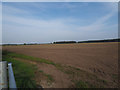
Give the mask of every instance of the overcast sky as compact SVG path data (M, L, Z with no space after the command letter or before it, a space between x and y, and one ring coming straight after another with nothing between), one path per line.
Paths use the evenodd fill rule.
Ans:
M31 2L23 2L15 2L3 2L2 5L2 18L3 24L2 35L3 43L25 43L36 42L41 43L57 41L66 40L74 40L79 41L83 40L104 39L117 38L118 36L118 5L117 1L116 3L111 2L111 3L106 2L99 3L101 2L81 2L77 3L69 2L48 2L50 3L44 2L46 3L40 2L35 3Z

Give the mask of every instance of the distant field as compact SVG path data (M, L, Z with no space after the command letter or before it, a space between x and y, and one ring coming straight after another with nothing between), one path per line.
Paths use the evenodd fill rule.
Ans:
M92 87L117 87L118 75L118 43L116 42L110 42L108 43L91 43L63 44L54 44L34 45L29 45L9 46L3 46L3 50L8 50L6 51L14 52L14 54L10 54L12 58L17 59L15 60L26 62L31 64L36 65L40 73L36 73L35 78L36 83L44 87L64 87L62 88L69 87L85 87L83 88ZM46 79L47 81L46 76L49 80L47 83Z

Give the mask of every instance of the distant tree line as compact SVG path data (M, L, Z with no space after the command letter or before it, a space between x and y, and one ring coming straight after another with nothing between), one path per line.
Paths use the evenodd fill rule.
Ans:
M79 42L75 41L63 41L53 42L53 44L61 44L74 43L93 43L106 42L120 42L120 39L107 39L105 40L94 40L82 41L77 41Z
M59 41L57 42L53 42L53 44L61 44L72 43L78 43L75 41Z
M118 39L113 39L99 40L95 40L81 41L76 42L78 41L58 41L51 43L42 43L45 44L64 44L77 43L94 43L107 42L120 42L120 38ZM39 43L24 43L22 44L2 44L3 46L8 45L6 46L10 45L14 45L16 46L19 45L39 45Z
M2 46L14 46L21 45L25 45L23 44L2 44Z
M78 41L78 43L91 43L104 42L120 42L120 39L109 39L107 40L95 40L83 41Z

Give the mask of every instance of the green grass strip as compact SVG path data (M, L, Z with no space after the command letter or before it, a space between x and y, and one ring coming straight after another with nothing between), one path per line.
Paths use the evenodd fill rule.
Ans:
M27 60L37 61L41 63L43 63L55 65L55 63L51 61L47 60L34 57L21 54L13 53L14 52L3 51L3 55L7 55L7 56L15 58L19 58Z
M19 61L7 56L3 56L2 60L3 58L3 61L11 62L13 67L14 74L16 82L18 88L36 88L36 83L33 79L35 75L35 73L36 67L34 65L25 63L21 61Z

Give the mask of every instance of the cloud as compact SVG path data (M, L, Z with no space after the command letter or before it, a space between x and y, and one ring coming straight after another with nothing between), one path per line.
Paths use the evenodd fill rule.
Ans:
M3 10L3 15L4 13L7 14L24 14L22 13L27 14L29 13L25 10L13 7L5 5L2 6Z
M107 20L108 20L114 15L113 11L112 13L110 13L97 19L97 20L91 23L90 25L84 26L79 27L78 30L85 30L86 32L89 31L98 31L107 27L108 27L107 22L106 24Z
M14 23L13 24L13 25L17 24L22 25L28 27L34 27L45 28L49 28L49 29L53 27L54 28L60 28L61 26L61 28L65 26L64 22L66 21L62 20L58 20L60 19L56 20L46 20L38 19L40 20L26 18L11 16L5 16L7 15L3 16L4 20L4 22Z
M106 29L107 31L108 27L111 29L108 25L105 25L105 23L110 17L109 18L106 16L102 18L105 20L101 20L101 18L98 20L97 19L96 23L93 23L90 25L82 27L67 24L69 21L59 19L57 20L40 20L28 19L16 17L8 17L8 16L3 20L8 20L5 22L10 22L14 24L8 24L3 25L3 29L6 30L2 32L4 33L3 35L5 36L3 40L5 43L5 39L7 43L9 38L10 39L11 37L12 42L30 42L35 40L37 42L50 42L58 40L82 40L87 39L87 37L91 38L91 35L94 38L98 36L101 36L99 35L102 29ZM17 39L16 41L14 37L17 37ZM104 18L107 17L107 18L108 19ZM105 37L104 35L103 39ZM112 24L111 27L113 26ZM99 23L97 22L99 21ZM113 27L112 29L114 29ZM96 33L96 36L95 34Z
M107 14L103 16L98 18L97 20L93 22L89 25L87 26L79 27L79 30L83 30L88 31L86 30L90 31L94 30L92 31L97 31L103 29L110 26L107 25L107 21L117 13L118 13L118 4L116 3L108 3L103 5L105 5L105 9L106 7L109 12L110 9L110 13ZM116 24L114 25L111 26L116 26ZM118 25L119 24L117 24L117 25Z
M13 25L19 24L17 25L23 25L25 27L35 27L39 28L43 30L47 30L52 29L52 30L54 29L59 30L63 29L65 30L69 30L69 31L73 29L75 30L79 30L83 31L87 30L85 31L90 30L88 31L100 30L100 29L105 27L106 23L106 21L110 19L113 15L113 13L109 13L111 14L108 14L98 19L94 22L94 21L90 23L92 24L88 25L82 26L77 26L73 24L74 25L67 24L71 22L75 22L78 21L72 18L67 19L63 19L65 18L61 19L45 20L39 19L35 20L37 19L21 18L23 17L8 16L4 15L3 17L4 21L3 24L4 22L13 23Z
M7 6L4 8L9 8L10 11L8 11L8 10L4 12L3 21L3 42L6 43L11 43L11 42L15 43L22 42L22 43L27 42L50 42L58 40L78 40L97 39L102 39L107 38L116 37L117 33L117 24L110 25L109 26L107 21L111 19L116 13L116 11L114 11L114 9L109 13L97 18L95 21L91 21L91 23L89 24L85 24L81 26L82 25L78 23L82 23L84 21L82 19L78 19L70 17L62 18L43 19L30 18L28 17L14 14L11 12L15 12L19 14L23 13L29 15L30 13L29 11L25 11L25 10L13 7ZM47 8L47 7L40 5L42 6L37 6L37 4L34 4L33 6L39 9L40 8ZM74 8L74 5L68 6L71 4L68 4L67 8ZM107 5L110 7L112 7L112 5ZM85 21L88 22L88 20ZM107 34L108 32L108 36ZM114 30L116 31L113 31Z

